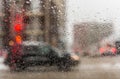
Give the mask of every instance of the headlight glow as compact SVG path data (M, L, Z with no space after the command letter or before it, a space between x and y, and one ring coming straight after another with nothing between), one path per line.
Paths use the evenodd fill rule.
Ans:
M75 55L73 55L70 57L74 60L79 60L80 59L79 56Z

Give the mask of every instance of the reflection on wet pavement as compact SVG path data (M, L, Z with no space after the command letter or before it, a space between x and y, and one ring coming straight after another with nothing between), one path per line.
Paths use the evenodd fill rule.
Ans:
M95 58L90 58L88 57L80 59L82 60L81 64L77 67L75 67L73 71L65 72L59 71L58 72L56 67L33 67L29 68L24 71L18 72L11 72L7 66L5 66L1 61L0 64L0 79L120 79L119 72L120 74L120 61L119 63L120 58L119 56L117 57L111 57Z

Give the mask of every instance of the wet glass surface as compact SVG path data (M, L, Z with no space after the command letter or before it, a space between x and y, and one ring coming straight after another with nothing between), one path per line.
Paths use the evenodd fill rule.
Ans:
M70 0L0 0L0 79L118 79L120 78L119 74L120 70L120 61L119 63L120 57L120 44L119 46L120 38L120 10L120 0L74 0L76 1ZM47 66L40 66L39 64L44 62L47 61ZM25 58L32 61L27 63L26 63L23 57L27 56ZM30 63L34 65L29 67ZM29 55L25 55L26 51ZM52 66L53 62L56 66ZM25 44L26 47L21 45ZM42 62L38 61L42 59Z

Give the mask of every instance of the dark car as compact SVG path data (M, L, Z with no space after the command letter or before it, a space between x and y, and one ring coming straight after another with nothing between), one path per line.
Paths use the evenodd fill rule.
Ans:
M60 50L57 48L51 46L43 42L22 42L24 43L20 45L16 45L13 47L12 48L8 54L7 59L6 57L5 63L8 64L11 70L21 70L26 68L30 66L34 66L38 65L43 66L49 65L50 66L56 65L57 66L59 70L70 70L71 67L74 66L78 65L80 61L79 58L79 56L74 53L69 53L65 51L61 50Z
M117 50L117 54L120 54L120 41L116 41L115 44L115 46Z

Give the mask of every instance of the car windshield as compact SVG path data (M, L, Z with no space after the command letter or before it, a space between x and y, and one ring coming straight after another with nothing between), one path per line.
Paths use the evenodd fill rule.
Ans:
M39 53L40 56L40 54L43 55L49 54L50 50L49 47L45 46L36 46L32 45L34 46L25 46L23 47L23 51L29 53Z
M22 49L24 49L24 51L29 52L38 52L39 51L38 47L34 46L26 46Z

